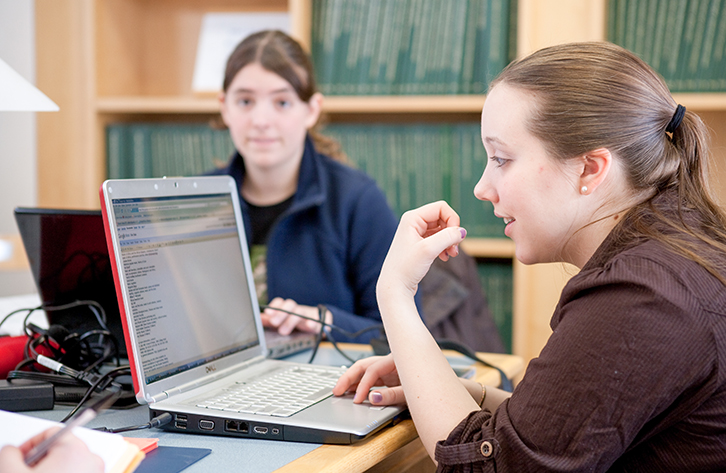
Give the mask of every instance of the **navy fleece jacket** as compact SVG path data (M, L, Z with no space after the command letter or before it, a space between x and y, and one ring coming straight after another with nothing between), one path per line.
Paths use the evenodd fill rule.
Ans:
M385 196L374 180L365 174L317 152L311 139L307 136L299 174L297 191L290 206L280 217L271 230L267 244L267 278L269 299L278 297L294 299L298 304L314 306L324 303L332 313L335 325L348 332L353 332L382 323L375 293L377 279L397 226L397 219L388 205ZM246 172L240 153L235 153L228 166L215 172L232 176L240 189ZM379 330L372 330L353 339L338 331L331 332L336 341L350 341L365 343L380 335ZM252 241L249 211L246 202L240 200L248 241Z

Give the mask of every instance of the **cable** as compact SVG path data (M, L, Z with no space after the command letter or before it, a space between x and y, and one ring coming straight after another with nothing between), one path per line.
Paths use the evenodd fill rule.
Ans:
M91 373L83 371L78 371L49 358L39 354L36 360L40 365L62 374L64 374L78 380L83 381L91 385L95 384L101 376Z
M42 346L49 350L57 361L88 371L94 370L101 364L112 357L116 357L116 366L120 366L118 342L108 329L106 323L106 316L102 306L95 301L87 300L81 300L57 306L43 305L33 308L18 309L5 316L0 324L4 323L9 317L17 313L28 311L23 321L23 331L28 338L25 348L25 359L15 367L15 371L25 369L34 362L37 357L36 347ZM89 330L82 334L70 332L61 325L54 324L47 329L43 329L28 321L30 317L36 310L44 309L48 312L64 310L80 306L88 306L103 330Z
M42 308L42 306L36 306L38 307L30 308L25 308L17 309L7 314L0 322L0 326L1 326L13 315L21 312L28 311L28 313L25 318L23 326L25 326L28 318L29 318L32 313Z
M77 300L69 303L56 306L44 305L42 307L46 312L51 311L57 311L66 310L70 308L81 306L88 306L91 311L94 315L99 324L103 329L108 331L108 328L106 324L107 320L104 308L97 302L92 300Z
M268 309L276 310L308 320L313 321L338 332L350 338L356 338L368 332L375 330L382 330L383 326L382 324L377 324L367 327L355 332L350 332L333 324L323 321L294 312L279 308L266 305L260 305L260 311L270 308Z
M97 381L92 384L78 403L61 422L65 422L74 416L82 406L90 397L95 390L97 390L102 383L110 378L120 375L124 371L129 372L124 374L130 373L130 366L121 366L110 371L101 376ZM121 387L116 385L114 386Z
M316 337L316 341L310 358L308 364L312 363L317 353L320 344L323 338L325 329L329 325L325 322L325 318L327 311L327 307L322 304L317 305L318 311L318 320L316 321L320 323L320 329Z
M332 335L332 331L334 330L343 334L350 338L354 339L368 332L375 330L382 330L383 324L377 324L360 330L356 332L350 332L335 325L325 322L325 314L328 308L322 304L318 306L318 319L316 319L294 312L279 308L263 305L259 306L261 311L267 308L276 310L308 320L316 322L320 324L320 330L317 335L316 340L311 357L308 363L312 363L316 355L324 333L335 349L345 358L353 364L356 360L348 355L338 346L337 342Z
M113 429L105 427L99 427L92 430L95 430L112 433L117 433L160 427L169 423L170 423L173 418L170 413L162 413L162 414L151 419L148 423L144 424Z
M86 384L69 376L49 373L34 372L14 370L8 373L7 379L25 379L50 382L55 385L72 386L83 386Z
M331 331L327 331L326 334L328 338L328 339L339 354L340 354L345 358L352 363L354 363L358 360L355 360L346 354L338 345L336 341L333 337Z
M502 391L513 392L513 383L507 376L502 369L487 362L478 357L475 352L468 347L458 342L450 340L443 339L441 340L435 340L441 349L449 349L460 353L486 366L494 369L499 372L501 379L500 383Z
M366 332L373 330L380 330L383 325L377 325L365 328L357 332L352 333L334 325L324 321L325 306L321 304L318 308L319 319L316 319L283 309L263 305L259 306L261 311L267 308L277 310L322 324L311 358L308 363L312 362L316 354L321 338L322 333L325 332L335 349L350 362L354 363L355 361L341 350L332 336L332 330L335 330L344 334L351 338L355 338ZM448 349L456 351L499 372L501 379L501 389L510 392L514 391L512 382L507 376L502 369L487 362L478 357L475 352L461 343L450 340L443 339L436 341L441 349ZM323 330L327 327L331 330Z

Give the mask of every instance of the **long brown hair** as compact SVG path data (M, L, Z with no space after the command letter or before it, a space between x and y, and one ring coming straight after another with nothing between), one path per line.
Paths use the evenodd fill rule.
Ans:
M299 43L283 32L278 30L265 30L251 35L242 40L230 55L227 62L223 84L223 89L225 93L239 71L249 64L258 63L265 69L276 74L288 82L301 100L308 103L313 95L317 92L312 62ZM308 131L318 151L342 162L348 162L347 157L336 140L322 135L318 130L318 124Z
M529 91L535 96L532 115L526 125L529 131L543 142L549 153L557 160L567 160L599 148L608 148L622 165L637 204L628 210L626 220L632 223L633 232L629 235L659 240L673 251L697 262L726 284L726 269L723 262L726 254L726 214L717 204L709 189L708 174L710 156L708 132L701 119L694 112L686 111L679 126L671 133L665 132L678 107L663 79L640 58L623 48L606 42L564 44L543 49L511 64L490 84L490 88L502 83ZM677 190L678 203L675 211L661 212L653 204L653 198L667 190ZM695 226L686 216L690 212L700 216Z

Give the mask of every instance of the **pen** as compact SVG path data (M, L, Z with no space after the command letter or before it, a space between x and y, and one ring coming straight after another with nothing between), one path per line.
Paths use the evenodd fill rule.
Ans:
M33 466L46 455L51 446L57 442L62 436L71 431L73 428L82 426L91 420L96 416L96 411L90 408L86 409L79 415L66 424L63 428L43 441L32 449L25 458L26 465Z

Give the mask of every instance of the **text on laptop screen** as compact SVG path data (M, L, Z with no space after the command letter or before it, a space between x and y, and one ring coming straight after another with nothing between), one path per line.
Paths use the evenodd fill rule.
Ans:
M178 197L119 199L112 199L125 281L129 289L130 307L144 374L147 384L259 344L256 327L249 294L232 199L227 193ZM213 262L221 261L233 261L221 267Z

